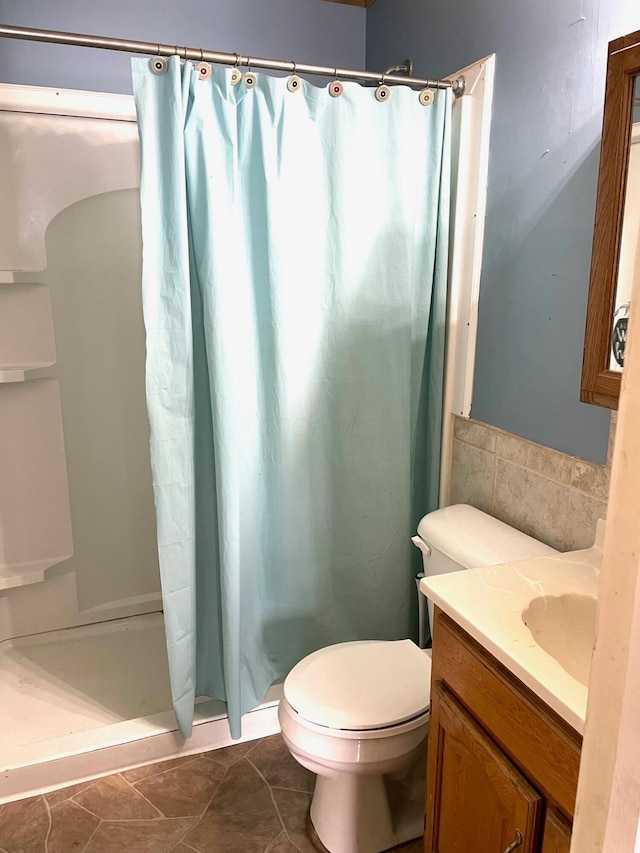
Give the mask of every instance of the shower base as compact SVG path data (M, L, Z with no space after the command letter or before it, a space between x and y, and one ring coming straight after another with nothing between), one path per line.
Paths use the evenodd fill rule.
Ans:
M0 804L80 782L103 774L232 744L224 703L212 699L198 699L192 737L185 742L178 732L171 702L162 613L154 613L92 625L40 634L0 643ZM243 740L249 740L278 732L277 705L282 693L281 681L271 686L261 707L243 717Z

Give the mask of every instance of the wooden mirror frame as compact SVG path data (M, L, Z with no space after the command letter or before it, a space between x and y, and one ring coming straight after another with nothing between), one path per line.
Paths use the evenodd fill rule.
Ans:
M622 230L629 159L635 85L636 78L640 73L640 30L609 43L602 139L597 193L594 234L585 336L580 401L617 410L621 384L621 372L609 370L614 304L617 288Z

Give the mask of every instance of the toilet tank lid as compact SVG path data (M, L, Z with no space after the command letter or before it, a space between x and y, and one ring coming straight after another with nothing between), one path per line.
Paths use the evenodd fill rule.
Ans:
M464 568L469 568L504 563L558 553L555 549L487 514L469 505L459 504L437 510L423 517L418 526L418 534L423 541L444 554Z

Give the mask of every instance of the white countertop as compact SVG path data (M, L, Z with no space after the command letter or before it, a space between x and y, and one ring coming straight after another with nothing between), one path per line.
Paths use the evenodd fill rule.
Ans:
M537 644L522 618L522 613L533 599L570 593L597 598L598 575L602 559L601 547L450 573L422 579L420 590L576 730L583 734L586 713L587 687L574 678L548 653Z

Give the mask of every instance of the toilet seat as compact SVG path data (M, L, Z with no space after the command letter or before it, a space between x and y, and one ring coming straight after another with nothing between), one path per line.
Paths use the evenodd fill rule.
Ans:
M431 658L409 640L395 641L360 641L333 645L315 652L304 659L291 670L284 683L284 697L288 705L305 721L313 726L343 731L362 732L399 726L425 714L428 710L430 702Z

